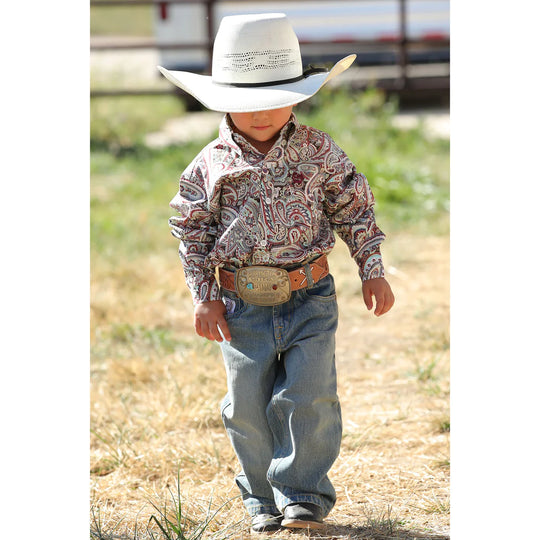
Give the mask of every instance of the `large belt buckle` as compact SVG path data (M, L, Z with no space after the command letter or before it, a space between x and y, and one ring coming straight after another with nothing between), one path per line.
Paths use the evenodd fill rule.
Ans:
M249 266L237 269L235 273L235 286L237 294L245 301L251 304L262 306L272 306L281 304L289 300L291 295L291 286L287 270L281 268L262 266Z

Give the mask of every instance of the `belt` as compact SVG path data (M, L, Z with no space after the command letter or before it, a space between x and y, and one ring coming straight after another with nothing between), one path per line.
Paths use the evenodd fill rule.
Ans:
M329 274L329 268L326 255L322 255L315 260L300 267L289 271L276 267L260 266L244 267L240 268L234 272L229 271L223 268L219 268L219 278L220 286L227 290L235 292L242 297L242 292L246 293L246 289L253 289L252 283L245 284L245 279L239 277L243 271L250 272L254 275L261 274L261 270L266 272L270 280L274 279L272 270L275 270L275 284L269 283L270 288L275 290L282 287L283 274L290 284L288 292L298 290L314 284ZM242 284L242 291L239 291L238 283ZM259 305L276 305L270 304L262 303Z

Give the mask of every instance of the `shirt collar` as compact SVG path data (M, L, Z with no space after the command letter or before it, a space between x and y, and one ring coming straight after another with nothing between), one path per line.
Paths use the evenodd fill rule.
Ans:
M219 137L232 148L240 153L247 151L259 153L243 136L233 131L232 127L232 122L228 114L226 114L221 121L219 128ZM280 131L278 138L275 144L280 144L284 141L288 141L291 136L298 127L299 123L294 113L292 113L290 118Z

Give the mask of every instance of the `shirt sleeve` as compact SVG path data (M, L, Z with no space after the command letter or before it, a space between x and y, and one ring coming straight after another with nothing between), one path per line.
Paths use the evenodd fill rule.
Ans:
M215 277L215 269L206 265L206 260L215 243L216 235L216 226L213 212L209 208L208 198L205 186L205 169L204 162L192 163L180 178L178 192L169 205L179 213L169 218L168 222L173 236L180 240L179 253L184 272L187 285L191 292L194 304L220 299L219 286Z
M359 269L359 274L362 281L385 276L380 246L385 236L376 223L374 209L375 199L365 176L356 170L355 166L341 149L334 144L333 153L334 159L327 161L327 178L325 190L326 213L333 228L346 244Z

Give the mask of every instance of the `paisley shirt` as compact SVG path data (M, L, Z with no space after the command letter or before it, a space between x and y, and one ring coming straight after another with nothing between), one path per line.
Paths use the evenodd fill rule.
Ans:
M374 198L366 178L361 174L328 134L314 128L300 125L293 113L271 150L265 155L259 152L240 135L232 131L228 114L221 121L218 138L206 146L180 176L178 192L169 205L179 213L169 219L172 234L181 241L179 253L188 286L196 303L221 299L215 271L218 266L235 267L250 265L267 265L293 268L331 251L335 243L334 230L344 240L359 268L359 274L362 280L385 276L379 246L385 237L376 224L373 208Z

